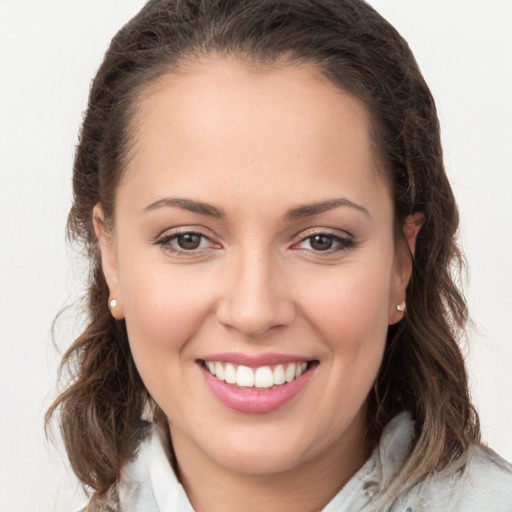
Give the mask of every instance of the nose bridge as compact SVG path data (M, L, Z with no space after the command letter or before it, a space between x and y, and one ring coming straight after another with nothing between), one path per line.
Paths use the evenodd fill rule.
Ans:
M227 273L223 295L218 312L220 321L224 324L234 328L248 336L261 336L273 327L288 325L292 320L295 314L293 303L287 292L285 284L286 280L283 270L283 265L272 251L264 247L242 247L234 253L226 269Z

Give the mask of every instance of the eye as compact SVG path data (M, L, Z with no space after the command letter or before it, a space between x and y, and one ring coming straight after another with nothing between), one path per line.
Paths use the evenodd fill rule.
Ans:
M309 238L309 243L311 248L317 251L323 251L331 249L334 243L334 239L332 236L324 235L315 235L310 237Z
M298 249L307 250L320 253L321 252L330 253L342 250L353 248L355 244L354 239L329 233L316 233L305 237L294 247Z
M181 249L186 250L194 250L199 248L201 244L202 240L202 235L195 233L186 233L179 235L177 235L175 239L177 244Z
M188 253L201 252L208 250L218 245L205 235L199 232L187 231L167 234L156 240L155 243L162 246L166 250L173 253Z

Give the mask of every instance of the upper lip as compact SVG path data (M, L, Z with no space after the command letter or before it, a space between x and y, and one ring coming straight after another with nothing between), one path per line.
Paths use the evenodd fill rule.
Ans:
M235 365L241 365L255 368L256 367L266 366L290 363L303 362L308 362L312 360L312 358L291 354L269 353L257 355L253 355L238 353L219 353L215 354L210 354L200 358L200 360L208 362L209 361L231 363Z

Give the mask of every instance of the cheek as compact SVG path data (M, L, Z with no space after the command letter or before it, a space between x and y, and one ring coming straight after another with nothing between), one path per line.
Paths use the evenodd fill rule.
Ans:
M321 326L339 338L358 339L357 334L374 331L382 333L387 331L391 275L389 269L376 265L372 267L364 265L359 265L342 272L335 272L326 279L321 280L312 273L303 284L304 290L304 301L311 317L316 318Z
M332 380L333 393L337 393L335 386L347 396L352 396L356 401L363 400L377 375L386 341L388 329L388 312L390 281L390 272L385 267L377 265L370 267L365 265L337 275L328 280L328 286L318 287L319 282L311 275L309 284L312 291L306 306L306 315L314 325L316 330L321 336L325 348L329 352L334 375L338 376L337 380Z
M186 357L186 343L202 323L210 310L212 285L206 277L192 271L184 266L158 265L142 265L132 260L126 267L120 281L122 297L128 334L133 355L138 365L153 364L164 354L178 352L181 356Z

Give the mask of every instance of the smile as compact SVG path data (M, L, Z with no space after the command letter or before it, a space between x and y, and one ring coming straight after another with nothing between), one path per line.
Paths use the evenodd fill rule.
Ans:
M268 389L291 382L298 378L308 369L308 362L299 362L266 366L261 366L256 368L217 361L205 361L204 364L208 371L219 380L231 384L246 388Z
M256 414L269 413L283 407L294 399L307 386L319 364L317 360L304 361L298 361L288 357L278 360L279 356L255 359L233 356L229 356L230 362L224 361L219 358L197 361L200 367L207 386L220 403L232 410L243 413Z

